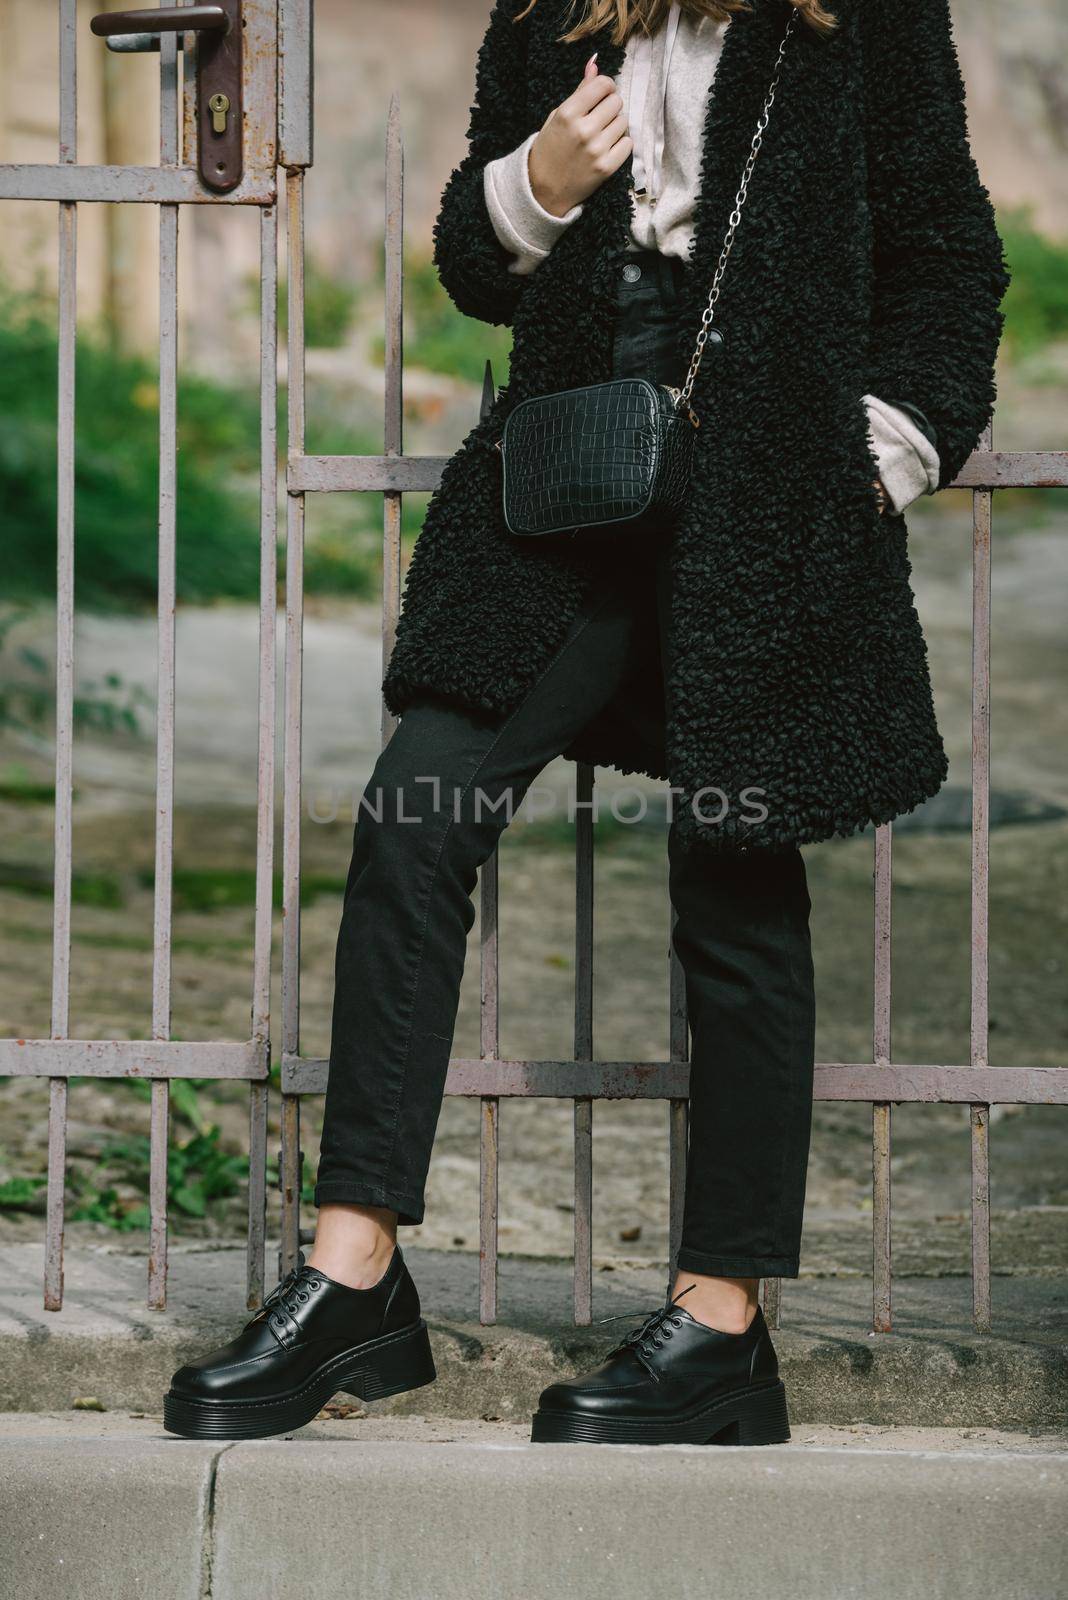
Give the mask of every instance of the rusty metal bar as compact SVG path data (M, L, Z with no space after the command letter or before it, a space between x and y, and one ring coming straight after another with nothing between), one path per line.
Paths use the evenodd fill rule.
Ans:
M58 159L64 167L77 162L77 0L60 0L58 11L59 23L58 48L59 52L60 114Z
M381 455L331 457L307 455L291 459L288 481L289 493L345 492L432 491L439 486L447 457L408 455L401 457Z
M820 1100L945 1104L967 1104L980 1099L987 1104L1068 1104L1068 1071L1063 1067L1035 1068L1030 1067L974 1069L968 1066L908 1065L897 1063L884 1067L877 1064L826 1064L816 1068L816 1098Z
M1048 488L1068 486L1068 451L997 452L984 447L972 454L950 487L974 489L991 489L1018 487Z
M971 1211L973 1310L974 1324L978 1332L989 1332L992 1325L991 1300L991 1241L989 1187L989 1105L971 1104L969 1117L971 1144Z
M180 166L195 169L197 165L198 145L197 106L197 53L195 49L184 49L184 41L180 36L179 43L182 78L181 131L181 143Z
M294 1054L299 1050L300 966L300 846L302 782L301 745L303 591L305 502L302 494L288 494L285 579L284 756L282 989L282 1056ZM288 452L302 452L305 438L304 232L303 172L297 169L286 176L287 205ZM299 1248L300 1202L300 1101L290 1097L283 1079L282 1146L282 1268L289 1271L296 1263Z
M302 1174L302 1155L300 1147L300 1102L298 1097L288 1096L283 1099L281 1119L281 1214L280 1267L283 1273L296 1265L300 1242L299 1230Z
M244 41L243 46L244 102L243 175L241 184L227 195L214 194L215 201L232 197L242 191L246 203L277 204L279 155L278 142L279 118L278 88L279 0L243 0Z
M763 1279L761 1285L761 1294L765 1319L771 1329L776 1330L781 1326L782 1314L782 1279L777 1277Z
M479 1140L480 1168L479 1213L479 1319L484 1326L497 1322L499 1281L499 1213L500 1101L495 1092L481 1097ZM499 1006L499 855L497 848L480 869L480 1057L494 1059L500 1055ZM481 416L487 415L495 397L491 366L487 360L483 378ZM402 235L398 247L404 248Z
M890 1068L891 1043L892 825L888 823L876 829L874 851L874 981L873 1052L876 1069L885 1071ZM891 1329L892 1264L891 1253L891 1103L884 1099L872 1106L873 1234L873 1331L885 1332Z
M260 565L258 692L257 807L257 849L252 1016L252 1033L269 1054L273 895L276 667L277 513L277 260L278 228L276 207L264 207L260 213ZM254 1310L263 1299L265 1264L268 1087L265 1083L250 1086L247 1288L247 1305Z
M989 841L991 613L991 492L984 489L973 494L972 689L972 802L970 1056L972 1067L986 1070L989 1062ZM970 1109L971 1161L971 1208L973 1315L977 1331L989 1331L991 1322L989 1159L989 1106L976 1102ZM992 442L992 423L988 423L981 443L988 450Z
M815 1100L890 1103L967 1104L980 1100L988 1104L1068 1105L1068 1066L975 1068L969 1066L848 1064L817 1064L815 1071ZM572 1098L587 1095L597 1098L687 1099L689 1072L686 1061L599 1061L490 1060L454 1058L450 1065L445 1092L473 1096L489 1094ZM286 1094L320 1094L326 1092L327 1060L283 1056L282 1081Z
M302 455L290 461L290 493L380 491L388 489L430 491L438 487L447 456L409 456L397 460L384 455L348 456ZM975 453L950 487L971 488L986 486L991 488L1068 486L1068 452Z
M268 1073L266 1041L89 1040L85 1039L0 1039L0 1076L42 1077L75 1076L142 1079L215 1077L221 1079L263 1079Z
M576 764L575 875L576 892L574 1013L574 1056L576 1063L591 1063L593 1055L594 827L593 818L594 769L589 763ZM576 1325L590 1325L592 1315L593 1099L587 1095L575 1099L573 1109L574 1174L574 1215L573 1312Z
M48 164L19 164L0 164L0 199L24 199L92 203L197 204L230 205L273 204L277 197L274 182L266 170L247 170L239 185L225 194L207 190L194 170L184 167L81 165L66 168Z
M150 1152L149 1175L150 1245L148 1261L148 1305L150 1309L165 1310L168 1266L167 1236L169 1101L169 1081L153 1081L150 1108Z
M498 1096L532 1095L568 1099L590 1096L596 1098L684 1098L688 1092L688 1063L539 1061L452 1058L447 1076L446 1093L476 1096ZM325 1093L328 1060L282 1056L282 1083L284 1092L297 1095Z
M480 1283L480 1322L487 1326L497 1321L499 1246L499 1164L500 1102L495 1092L481 1098L480 1119L480 1193L479 1197ZM496 849L480 869L480 1057L495 1059L500 1053L499 1020L499 857ZM485 363L480 414L486 417L495 397L490 361Z
M285 168L307 167L313 165L314 133L313 104L313 38L314 16L313 0L279 0L279 165Z
M57 509L56 726L54 851L53 969L50 1031L53 1039L66 1039L69 1029L70 950L72 861L72 796L73 778L75 421L77 206L66 202L59 207L58 230ZM66 1146L68 1083L58 1076L50 1084L49 1098L44 1300L46 1311L62 1308ZM76 0L61 0L59 15L60 124L58 161L67 165L77 161L77 85Z
M265 1283L266 1226L269 1091L267 1082L256 1082L249 1086L249 1166L246 1293L246 1306L253 1311L262 1303Z
M479 1320L486 1325L496 1323L498 1299L499 1144L499 1099L495 1093L480 1097L479 1280ZM499 1052L499 857L496 850L480 868L480 1051L483 1058L494 1059Z
M480 1125L479 1140L480 1162L479 1217L479 1318L481 1325L496 1324L498 1301L499 1141L500 1098L490 1095L480 1097Z
M47 1171L47 1201L44 1288L44 1309L58 1311L62 1308L64 1282L63 1265L66 1159L66 1141L68 1082L67 1078L54 1078L50 1084L49 1105Z
M267 1077L269 1065L265 1041L170 1041L4 1039L0 1041L0 1076L48 1077L71 1076L148 1079L214 1077L224 1080L258 1080ZM928 1104L1068 1104L1068 1066L975 1068L966 1065L854 1064L820 1064L816 1066L815 1099L823 1101L885 1102ZM453 1058L446 1092L465 1094L531 1094L554 1097L687 1099L689 1069L686 1061L572 1062ZM282 1059L283 1091L299 1095L326 1092L327 1060L289 1055Z
M156 814L154 895L152 1039L165 1040L169 1036L171 1017L171 961L174 787L177 440L178 206L164 204L160 209L159 419ZM152 1310L165 1308L168 1263L167 1236L167 1193L169 1082L164 1078L152 1082L150 1131L148 1305ZM178 160L178 92L176 39L170 35L160 41L160 163L173 166Z
M398 100L395 93L390 102L386 133L384 241L385 248L384 295L384 446L388 459L399 459L403 452L403 266L404 152ZM384 491L382 627L382 662L384 674L392 651L400 607L401 587L401 540L402 492L392 489ZM381 708L381 739L384 746L394 730L395 721L383 702Z
M688 1098L689 1058L688 1016L683 968L674 947L673 938L669 935L668 964L668 997L669 1001L668 1036L669 1057L671 1062L685 1067L687 1096L670 1098L668 1107L669 1143L669 1234L667 1297L671 1294L682 1235L688 1154L689 1112ZM669 912L671 936L677 921L677 914L672 906Z
M500 1100L496 1093L481 1097L480 1118L479 1270L480 1322L489 1326L497 1321L499 1280L499 1210ZM499 1004L499 854L497 848L480 869L480 1057L494 1060L500 1053ZM484 371L480 412L484 418L495 400L491 365L488 359Z
M761 1280L760 1292L764 1317L770 1329L777 1332L782 1322L782 1279L777 1277L766 1277Z

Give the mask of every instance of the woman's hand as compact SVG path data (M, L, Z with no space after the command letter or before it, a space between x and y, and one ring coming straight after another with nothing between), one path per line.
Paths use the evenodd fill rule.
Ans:
M633 149L626 118L622 113L623 102L611 78L597 72L595 54L586 64L582 80L574 92L550 113L530 148L528 166L532 190L538 203L553 215L562 216L574 205L582 202L621 166Z

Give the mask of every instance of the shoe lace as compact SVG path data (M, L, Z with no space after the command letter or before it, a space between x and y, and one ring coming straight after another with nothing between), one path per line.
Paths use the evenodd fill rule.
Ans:
M269 1293L250 1322L255 1323L277 1311L285 1312L292 1315L300 1304L308 1303L309 1291L320 1287L318 1278L307 1264L302 1250L298 1250L297 1265L290 1270Z
M633 1348L637 1357L653 1378L658 1378L658 1374L649 1361L654 1348L663 1348L666 1340L671 1338L674 1330L682 1326L682 1321L676 1314L678 1301L696 1285L690 1284L646 1316L640 1326L630 1332L609 1352L609 1357ZM600 1324L641 1315L641 1310L629 1310L604 1318L596 1319Z

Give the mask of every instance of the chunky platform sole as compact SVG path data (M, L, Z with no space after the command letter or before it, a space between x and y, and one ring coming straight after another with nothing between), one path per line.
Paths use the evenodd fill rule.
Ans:
M533 1418L531 1443L571 1442L664 1444L679 1443L751 1446L784 1443L791 1438L784 1385L779 1382L736 1392L703 1409L676 1418L641 1421L586 1415L579 1412L538 1411Z
M361 1345L332 1358L298 1389L272 1399L238 1400L211 1400L188 1397L171 1391L164 1398L164 1428L185 1438L212 1439L240 1439L257 1438L294 1430L311 1421L335 1392L344 1391L364 1400L374 1400L429 1384L437 1377L425 1320L420 1323Z

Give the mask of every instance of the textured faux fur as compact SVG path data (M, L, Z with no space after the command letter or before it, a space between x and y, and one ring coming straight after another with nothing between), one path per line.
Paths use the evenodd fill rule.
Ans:
M936 425L943 486L959 472L990 415L1007 272L990 202L968 148L964 93L945 0L835 0L840 27L828 37L797 26L716 313L727 337L727 357L700 369L693 402L702 420L690 503L677 528L672 561L670 722L654 740L627 716L633 684L567 749L568 756L671 780L684 844L715 849L775 848L848 834L908 811L940 788L948 767L933 708L925 643L912 596L905 518L879 515L862 394L910 400ZM446 290L463 313L514 328L510 380L446 466L410 563L397 641L382 688L395 714L425 691L496 718L515 707L561 641L603 553L516 540L502 524L497 438L509 409L526 396L610 378L614 267L629 235L629 159L605 182L533 275L513 275L484 208L483 165L513 148L573 90L593 49L604 73L616 74L625 49L601 35L562 45L565 0L542 0L520 24L510 20L525 0L497 0L479 56L467 154L445 187L434 235L436 265ZM782 0L753 0L751 12L733 15L704 117L703 151L690 260L678 308L679 354L683 371L790 6ZM707 785L724 792L730 809L718 825L702 825L690 802ZM739 795L757 787L769 816L757 825Z

